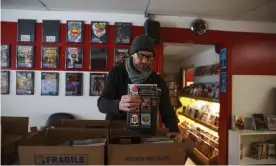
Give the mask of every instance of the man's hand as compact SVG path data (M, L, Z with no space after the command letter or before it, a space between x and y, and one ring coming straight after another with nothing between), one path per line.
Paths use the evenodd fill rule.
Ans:
M141 102L140 97L141 96L133 95L124 95L123 97L122 95L119 105L119 109L122 111L131 111L135 110L139 107Z
M182 137L180 133L176 132L170 132L172 133L168 133L167 136L168 137L177 142L182 142Z

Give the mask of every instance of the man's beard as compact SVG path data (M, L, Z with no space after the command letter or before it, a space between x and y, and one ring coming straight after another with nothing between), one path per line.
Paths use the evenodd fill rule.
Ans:
M151 64L145 64L139 63L141 64L134 64L135 68L141 71L147 71L150 67L151 69Z

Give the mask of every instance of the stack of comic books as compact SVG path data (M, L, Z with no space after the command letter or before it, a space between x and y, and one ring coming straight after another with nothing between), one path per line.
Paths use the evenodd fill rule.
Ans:
M156 121L157 117L157 111L158 107L157 100L157 85L155 84L129 84L128 87L128 93L132 95L139 95L141 100L141 104L139 108L131 112L128 112L127 118L128 124L128 128L131 130L139 130L143 133L153 133L156 131L157 125Z

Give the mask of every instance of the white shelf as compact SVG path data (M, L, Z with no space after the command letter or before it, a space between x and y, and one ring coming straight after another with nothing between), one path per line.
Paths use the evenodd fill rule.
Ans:
M239 135L275 135L276 133L276 131L268 130L261 131L249 130L236 130L238 131L234 130L232 131L236 131Z
M265 159L257 160L249 157L245 157L241 160L240 161L240 165L259 165L272 164L276 164L276 159L271 158L267 159Z

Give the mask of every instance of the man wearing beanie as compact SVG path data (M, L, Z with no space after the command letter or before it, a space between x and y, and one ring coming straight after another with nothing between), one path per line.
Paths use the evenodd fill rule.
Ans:
M101 112L106 114L106 120L127 120L127 112L137 109L140 105L141 101L139 96L129 95L127 94L128 84L157 84L158 88L161 89L161 95L159 105L159 111L161 115L162 120L166 127L169 128L169 136L177 140L181 138L178 128L178 120L172 106L171 106L168 89L163 79L159 75L152 71L152 62L154 59L154 45L150 37L146 35L140 35L134 39L131 45L130 50L130 57L126 59L124 65L119 65L115 67L109 72L104 89L101 95L98 100L98 107Z

